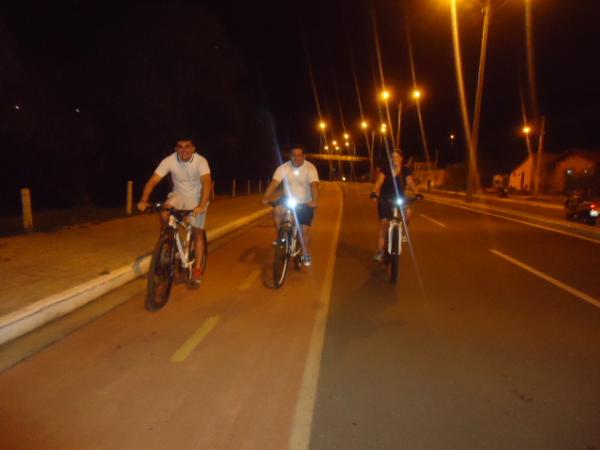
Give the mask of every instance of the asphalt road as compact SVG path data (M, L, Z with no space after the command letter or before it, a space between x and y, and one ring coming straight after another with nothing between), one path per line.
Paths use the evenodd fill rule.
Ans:
M395 287L386 282L381 267L373 261L377 225L374 206L368 199L366 185L326 186L314 226L313 268L291 273L282 289L271 289L269 277L273 231L267 221L218 243L211 250L206 280L197 292L177 285L167 308L155 314L144 311L142 293L18 365L0 374L0 449L280 449L291 448L338 449L600 449L600 322L599 243L428 202L417 202L411 229L411 249L402 254L400 281Z

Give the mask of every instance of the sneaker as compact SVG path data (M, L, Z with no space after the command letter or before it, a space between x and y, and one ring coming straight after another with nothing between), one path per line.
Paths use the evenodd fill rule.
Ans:
M384 254L381 252L379 252L373 256L373 260L374 260L378 262L383 262L384 260Z
M304 257L303 258L303 264L306 268L307 267L311 266L312 262L312 258L310 256L306 256Z

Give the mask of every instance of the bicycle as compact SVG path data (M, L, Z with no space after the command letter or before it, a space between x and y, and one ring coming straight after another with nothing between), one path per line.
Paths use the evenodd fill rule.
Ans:
M193 286L193 271L196 258L195 251L195 241L197 237L186 218L193 213L193 210L179 210L172 208L165 208L162 204L158 203L151 206L150 210L160 212L165 211L169 213L168 221L162 230L159 240L155 247L150 264L148 275L147 295L145 302L146 310L156 311L164 307L168 301L176 271L183 276L188 286ZM207 243L206 234L203 229L199 237L204 240L204 251L201 268L203 273L206 266L207 258ZM182 242L181 235L183 233L185 238Z
M296 270L300 270L303 262L303 250L300 237L300 230L295 219L295 211L299 208L307 206L297 203L295 199L288 197L282 202L270 202L271 206L275 206L280 203L285 206L285 211L284 216L279 228L274 250L273 275L274 285L277 289L283 285L287 272L289 261L293 260Z
M387 278L391 283L396 283L399 275L399 270L400 256L402 252L402 243L408 240L407 232L401 208L405 208L412 201L424 198L420 193L411 201L404 197L398 197L389 201L392 207L392 218L390 219L385 241L383 262L385 266Z

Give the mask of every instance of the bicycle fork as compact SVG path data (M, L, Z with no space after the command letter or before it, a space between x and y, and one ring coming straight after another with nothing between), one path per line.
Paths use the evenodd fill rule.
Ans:
M400 255L402 250L402 240L403 228L402 221L396 220L391 220L388 230L387 248L388 254L393 255ZM394 234L397 234L397 239L393 239Z

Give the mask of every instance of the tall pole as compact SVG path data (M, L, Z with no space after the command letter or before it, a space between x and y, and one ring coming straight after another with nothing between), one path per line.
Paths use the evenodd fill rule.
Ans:
M458 29L457 6L456 4L457 0L451 0L451 9L452 31L457 86L459 93L460 108L467 149L468 170L467 173L467 189L466 202L472 202L473 197L472 184L470 183L471 175L475 172L476 168L474 168L475 162L472 145L472 140L471 127L466 102L466 96L464 86L464 81L462 69L462 62Z
M397 148L401 148L401 132L402 118L403 106L402 102L399 102L398 107L398 118L397 122L396 139Z
M540 187L540 179L541 163L543 152L544 141L545 131L545 117L542 117L541 120L539 136L538 147L537 151L535 171L534 186L534 194L535 196L539 195Z
M476 91L471 140L472 144L471 157L474 160L472 164L469 164L469 170L467 192L467 196L472 196L473 191L479 187L479 175L477 172L477 166L478 148L480 121L482 98L485 70L489 24L491 12L491 0L486 0L485 4L482 8L483 20L483 25L479 64L478 75L478 79Z

